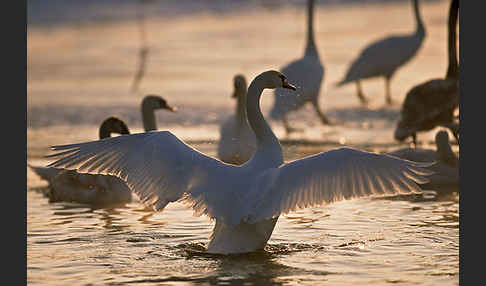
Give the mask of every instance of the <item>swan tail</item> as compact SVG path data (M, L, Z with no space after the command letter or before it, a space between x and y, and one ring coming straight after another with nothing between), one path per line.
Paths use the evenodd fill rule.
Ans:
M56 168L43 167L33 166L29 164L27 165L39 176L43 179L49 181L53 178L60 172L62 171L62 169Z

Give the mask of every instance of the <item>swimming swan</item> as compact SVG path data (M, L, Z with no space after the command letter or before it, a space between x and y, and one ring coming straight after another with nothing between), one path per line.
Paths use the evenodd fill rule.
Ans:
M114 203L125 203L131 201L131 193L125 183L118 178L111 176L83 174L58 168L48 168L29 165L30 168L43 179L49 181L49 190L46 194L51 202L66 201L98 205L104 205ZM142 118L145 131L156 130L156 124L154 111L157 109L164 109L175 112L176 108L169 105L166 100L159 96L155 95L146 95L142 101L141 106ZM112 133L125 134L129 134L128 128L124 122L115 117L109 117L102 122L99 129L99 138L102 139L110 137Z
M232 97L236 99L237 101L235 114L226 119L220 127L220 136L217 153L220 160L226 163L240 165L249 160L256 150L256 137L248 122L246 107L247 82L244 76L239 74L233 78L234 86L234 91Z
M225 163L201 153L180 140L169 131L150 132L120 136L96 141L50 147L58 152L45 156L49 158L58 157L56 161L52 162L47 166L66 168L96 174L111 174L123 179L140 200L158 210L162 210L170 202L181 201L190 205L197 215L205 215L216 221L207 249L209 253L226 254L250 252L263 249L272 233L279 216L294 210L357 197L390 195L400 193L420 192L418 184L427 182L426 176L431 172L422 168L430 164L413 162L382 154L369 153L349 148L342 148L284 163L280 143L261 113L260 98L264 89L281 88L295 89L279 71L267 71L258 75L250 84L247 95L247 111L249 123L257 137L257 150L249 161L239 166Z
M314 8L314 0L308 0L307 5L307 41L304 56L289 63L281 69L282 73L286 75L295 85L299 87L297 91L279 88L275 89L274 94L274 103L270 111L270 117L273 119L281 119L284 125L287 134L296 131L302 131L297 128L292 128L289 124L287 118L287 114L302 107L305 103L310 102L323 124L332 125L330 121L321 110L319 106L319 97L324 75L324 67L320 60L314 38L313 20Z
M390 89L390 81L397 70L408 62L414 57L421 46L426 35L426 31L420 13L418 0L412 0L413 4L416 23L416 29L414 33L409 35L393 35L369 44L351 64L343 80L342 80L335 85L340 86L351 82L355 82L357 87L357 95L361 103L365 105L369 102L364 95L362 90L360 81L365 79L384 76L385 80L385 96L387 105L391 105L392 101Z
M415 147L417 144L417 132L428 131L438 126L442 126L448 128L453 134L456 140L459 141L459 123L455 121L454 112L459 107L459 68L457 60L456 31L459 5L458 0L453 0L450 5L448 27L448 67L445 78L438 78L430 80L415 86L408 92L403 103L401 111L401 117L396 127L394 134L394 138L400 142L411 136Z
M124 182L115 176L86 174L80 173L73 170L68 170L60 168L39 167L30 165L28 166L41 177L49 182L49 190L44 193L49 199L50 202L66 201L97 205L103 205L111 203L123 203L130 202L132 197L131 192ZM129 130L125 123L116 117L112 116L104 120L100 126L99 131L99 139L110 138L112 133L125 134L130 134Z
M452 187L459 188L459 160L457 156L453 151L450 144L448 134L446 130L439 130L436 134L435 138L436 150L431 149L413 148L404 148L389 152L387 154L411 161L420 162L437 162L428 168L434 172L433 174L427 177L430 181L420 186L423 189L432 189L439 192L445 188L443 187Z

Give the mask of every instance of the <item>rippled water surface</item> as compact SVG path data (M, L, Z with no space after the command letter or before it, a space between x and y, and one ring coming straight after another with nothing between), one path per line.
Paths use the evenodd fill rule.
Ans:
M46 184L37 180L34 174L30 173L30 185L38 185L29 189L27 193L27 260L28 284L58 285L119 284L152 285L228 285L234 283L238 285L293 284L312 285L326 281L330 285L368 285L372 283L407 285L458 285L459 234L458 193L448 190L442 193L427 192L423 195L402 196L376 199L359 199L334 203L326 206L307 209L281 216L264 252L224 257L204 254L204 247L214 224L205 217L194 217L191 210L178 203L169 205L164 211L157 213L145 208L134 198L134 202L111 208L95 209L78 204L61 202L49 203L42 193Z
M281 216L265 250L251 254L231 256L208 255L203 252L214 223L205 217L196 217L182 204L171 204L162 212L153 212L139 203L136 198L126 205L95 209L85 205L63 202L52 203L43 195L48 184L27 168L27 284L32 285L384 285L459 285L459 189L427 191L422 195L358 199L302 210ZM127 123L132 133L142 132L139 104L143 95L150 93L161 94L170 104L178 107L178 113L158 111L156 116L159 129L167 129L202 152L215 156L220 124L234 109L231 80L236 73L244 73L249 80L265 69L275 69L302 54L305 36L303 5L285 5L261 10L256 8L228 13L194 13L166 19L154 12L147 19L147 37L150 47L146 73L137 93L129 92L137 65L139 42L137 26L132 17L115 21L28 27L27 106L27 163L44 167L48 162L43 156L49 153L49 146L97 139L100 121L115 114ZM320 103L325 113L336 125L323 127L309 105L290 115L288 120L305 132L285 136L281 122L270 121L272 128L281 140L286 161L345 145L370 151L383 152L409 146L408 142L398 143L393 140L393 131L399 116L400 104L411 87L430 78L443 76L446 69L446 27L448 1L423 1L421 8L428 35L417 57L399 71L392 82L393 106L384 106L384 83L380 79L363 82L363 89L372 101L368 107L360 107L353 85L338 89L333 86L343 75L349 63L365 44L389 32L406 33L414 28L411 9L407 0L395 3L332 5L320 5L316 11L316 41L326 72ZM418 136L422 148L431 148L436 129ZM262 112L266 115L273 101L272 93L265 91L262 100ZM453 145L454 152L459 153L458 145Z

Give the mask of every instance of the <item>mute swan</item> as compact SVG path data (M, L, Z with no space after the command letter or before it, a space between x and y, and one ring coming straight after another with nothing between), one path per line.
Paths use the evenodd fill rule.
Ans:
M361 103L366 105L368 101L364 95L362 90L360 81L365 79L384 76L385 80L385 96L387 105L391 105L392 101L390 89L390 82L397 69L401 67L414 57L421 46L426 35L426 33L420 13L418 0L412 0L413 4L416 23L416 29L414 33L410 35L393 35L372 43L362 50L360 54L351 64L343 80L337 83L336 86L341 86L351 82L355 82L357 87L357 95Z
M227 164L193 149L168 131L151 132L127 135L83 143L51 147L56 153L45 156L49 158L59 157L48 165L97 174L111 174L123 179L142 202L161 211L169 202L182 201L189 204L194 210L196 215L206 215L216 221L207 249L209 253L226 254L250 252L263 249L271 235L279 215L298 209L340 200L373 195L378 196L416 192L421 190L417 183L425 183L430 172L424 169L428 164L409 161L386 155L365 152L349 148L342 148L321 153L284 164L280 143L261 113L260 98L264 88L286 88L295 89L279 71L267 71L258 75L250 84L247 94L247 111L249 123L257 137L257 150L250 160L242 165Z
M459 101L459 69L457 60L456 33L456 29L459 5L458 0L453 0L450 5L448 27L448 56L449 62L445 78L433 79L420 84L412 88L407 94L402 106L400 119L395 130L394 136L396 140L402 141L411 136L416 147L417 141L417 132L430 130L438 126L449 128L458 141L459 126L454 117L454 110L458 107Z
M60 201L67 201L98 205L112 203L121 203L131 201L131 193L123 181L113 176L82 174L57 168L38 167L29 165L29 167L43 179L49 181L49 190L46 194L49 198L51 202ZM146 95L141 104L142 118L145 131L156 130L155 116L154 111L157 109L165 109L175 112L176 108L169 105L166 100L159 96L155 95ZM112 133L129 134L128 128L124 122L115 117L109 117L102 122L99 129L99 138L102 139L110 137Z
M108 203L123 203L131 201L131 192L124 182L120 179L114 176L85 174L79 173L73 170L67 170L60 168L53 168L37 167L29 165L36 173L49 182L49 191L45 193L50 202L65 201L74 202L97 205L104 205ZM110 138L112 133L125 134L130 134L129 130L125 123L119 119L113 116L104 120L100 126L99 131L99 139Z
M274 93L274 104L270 112L270 117L276 120L281 119L284 125L287 134L300 129L290 127L287 118L287 113L301 108L306 102L311 102L316 112L323 124L331 125L330 121L320 109L318 101L324 74L324 67L321 62L319 56L315 43L314 36L313 22L314 0L308 0L307 5L307 42L305 52L303 57L291 62L281 69L282 73L286 75L299 89L295 91L287 89L277 88Z
M437 132L435 138L436 150L416 148L403 148L386 154L394 156L404 159L417 162L437 162L428 168L434 172L434 173L428 177L429 182L420 186L424 189L433 189L439 192L443 186L450 186L459 187L459 162L458 158L452 149L449 141L449 137L447 132L443 130Z
M230 116L221 126L220 131L220 136L218 148L218 157L222 162L238 165L242 164L249 160L256 150L256 138L254 133L249 125L247 116L246 105L247 82L244 76L239 74L233 78L234 86L234 91L232 97L237 100L236 110L234 115Z

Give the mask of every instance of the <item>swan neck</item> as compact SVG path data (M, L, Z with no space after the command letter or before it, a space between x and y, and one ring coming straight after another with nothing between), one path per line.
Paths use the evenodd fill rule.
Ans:
M422 20L420 12L419 1L420 0L413 0L414 15L416 20L416 34L420 36L420 37L424 37L425 35L425 27Z
M314 19L314 0L308 0L307 5L307 41L305 53L306 55L311 54L316 54L317 56L317 51L314 38L313 17Z
M237 121L239 125L242 125L247 123L247 119L246 98L246 86L245 89L235 91L237 92L237 98L236 115Z
M456 31L458 15L458 11L459 5L457 0L452 0L450 7L449 15L448 30L448 53L449 63L447 72L446 77L449 78L458 77L458 65L457 56Z
M142 108L141 108L143 124L145 132L151 131L153 130L157 130L156 121L155 119L154 108L145 102L142 103Z
M457 165L458 160L449 143L447 138L447 142L440 142L442 141L437 142L437 153L438 153L441 160L448 163L449 164L455 166Z
M277 145L280 147L278 140L273 132L265 120L261 111L260 106L260 98L264 89L263 80L258 77L253 80L248 89L247 98L247 115L250 126L254 132L256 136L257 141L257 145L259 149L263 146L270 144L271 145Z
M99 139L103 139L106 138L111 137L111 131L109 127L107 122L103 122L99 129Z

